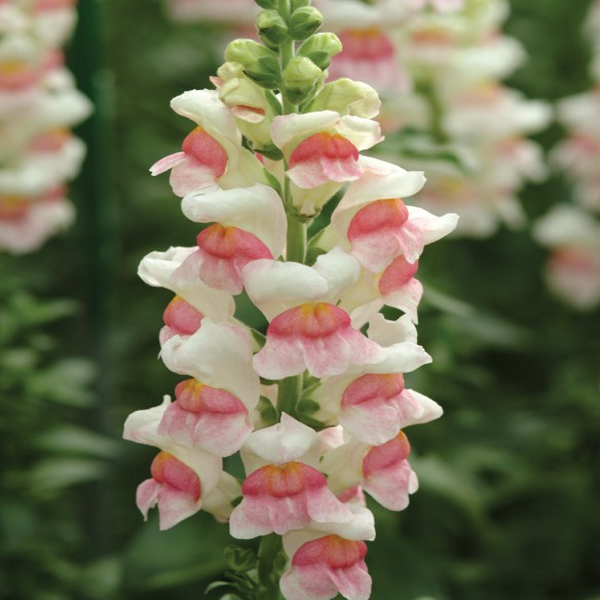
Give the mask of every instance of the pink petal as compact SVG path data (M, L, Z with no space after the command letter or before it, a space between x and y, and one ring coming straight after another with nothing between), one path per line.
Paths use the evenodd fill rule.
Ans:
M190 193L214 186L217 183L213 172L210 168L200 164L191 157L186 156L182 161L173 166L169 180L173 193L180 197L182 197Z
M208 285L216 289L227 291L232 294L239 294L243 289L242 269L250 262L260 259L273 259L271 252L263 242L251 233L235 227L224 227L216 222L202 231L197 237L197 242L202 259L200 266L199 277Z
M330 535L304 543L296 552L292 560L290 570L284 574L281 580L281 589L287 600L330 600L336 596L338 591L349 600L368 600L371 590L371 581L364 560L367 549L363 541L350 541L334 535Z
M382 445L371 448L363 460L363 469L364 475L363 488L381 505L390 510L400 511L407 507L409 502L409 494L414 493L418 487L418 481L416 475L406 459L410 451L410 446L404 434L400 432L399 436Z
M228 456L239 450L253 428L247 410L241 401L225 390L203 385L192 379L179 383L176 389L177 400L167 408L158 428L159 435L167 435L177 444L189 447L196 445L217 456Z
M253 472L246 479L242 487L244 498L242 502L232 513L230 521L231 534L237 538L246 539L274 532L281 535L293 530L304 529L314 521L321 524L326 522L341 523L351 521L354 515L347 506L337 500L332 492L328 490L325 476L315 469L302 463L291 462L281 466L268 465Z
M150 171L153 176L161 174L171 169L175 166L180 163L184 160L186 156L184 152L178 152L167 156L161 159L155 163L150 167Z
M254 366L261 376L271 379L277 379L301 373L306 369L315 376L336 375L344 373L350 364L366 364L383 358L383 349L350 326L350 318L346 312L331 304L321 302L314 304L307 303L284 312L273 319L267 330L267 341L263 349L254 356ZM301 361L300 352L303 357Z

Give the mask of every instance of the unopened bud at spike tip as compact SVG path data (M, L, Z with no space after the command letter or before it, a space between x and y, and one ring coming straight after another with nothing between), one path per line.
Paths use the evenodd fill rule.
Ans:
M323 22L323 16L318 10L311 6L307 6L298 9L292 13L289 23L289 28L292 39L300 41L305 40L315 33L319 29Z
M306 100L322 83L324 79L324 72L308 58L299 56L295 56L290 61L283 72L283 85L285 96L294 103L298 104Z
M275 9L277 6L277 0L254 0L256 4L262 8L267 9Z
M342 45L338 37L333 33L318 33L311 37L302 44L298 50L298 54L311 59L319 68L324 69L328 68L332 57L338 54L342 51Z
M281 43L287 39L289 35L288 27L279 13L275 10L264 10L257 16L256 24L259 36L262 41L269 46L277 47Z
M277 55L270 49L252 40L246 39L238 39L231 42L227 47L225 51L225 57L226 61L236 62L241 64L246 75L263 87L273 89L279 87L280 77L280 69Z

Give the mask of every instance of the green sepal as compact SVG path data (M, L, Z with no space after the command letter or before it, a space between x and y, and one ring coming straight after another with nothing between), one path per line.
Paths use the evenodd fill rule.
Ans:
M300 400L297 406L297 413L305 415L312 415L318 412L320 408L319 403L311 399L308 398Z
M241 503L243 499L243 495L240 495L231 500L231 503L230 501L231 506L235 508L237 506Z
M283 108L280 102L273 92L267 91L265 94L265 98L270 106L278 116L283 114Z
M263 348L266 342L266 337L264 334L253 328L250 328L250 332L254 341L259 346L259 350Z
M250 570L256 568L258 561L256 554L252 550L235 545L232 544L226 547L224 551L224 556L229 567L235 571L240 572L245 572Z
M272 146L268 146L260 148L254 148L254 151L259 153L271 160L277 161L282 160L284 156L281 150L274 145L270 145Z
M266 169L264 169L264 173L268 182L270 186L274 188L281 197L283 193L283 192L281 184L277 178L270 172Z
M263 422L268 426L272 425L277 423L279 416L277 411L269 399L261 395L257 409L260 415Z

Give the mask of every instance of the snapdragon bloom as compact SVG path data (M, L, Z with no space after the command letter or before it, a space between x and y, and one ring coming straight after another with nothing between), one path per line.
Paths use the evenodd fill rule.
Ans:
M152 167L153 175L170 170L170 183L186 217L199 225L195 246L149 253L138 270L145 282L176 294L164 312L160 357L168 369L184 377L160 406L137 411L125 422L125 438L160 449L151 469L152 477L138 487L138 506L145 516L151 507L158 506L161 528L168 528L204 509L229 524L230 535L242 540L263 536L258 560L287 565L278 586L286 600L330 600L340 593L349 600L368 600L372 586L365 562L366 542L375 539L374 516L366 505L363 490L389 509L404 510L418 482L407 460L410 448L403 429L438 418L443 411L435 401L405 387L405 375L432 360L417 342L418 305L424 288L416 277L424 247L448 234L456 226L457 215L437 216L408 203L424 184L424 175L361 154L382 140L380 125L374 119L381 102L372 87L343 77L325 84L324 66L341 48L336 36L321 33L301 44L291 43L293 57L279 57L281 42L240 40L227 47L227 61L211 80L218 90L191 90L173 99L172 109L197 125L178 152L163 158ZM346 57L387 69L397 58L383 24L399 23L411 10L406 3L384 0L376 5L362 5L369 34L348 44ZM281 5L259 14L260 38L284 35L278 27ZM308 227L335 194L338 202L329 225L308 239ZM223 459L239 452L244 468L237 480L223 470ZM263 565L244 574L259 589L269 589L277 582L264 580ZM401 309L405 315L393 323L378 311L385 305ZM320 19L310 8L289 6L298 19ZM257 310L264 326L259 332L243 321ZM286 14L290 29L300 27ZM292 33L299 42L305 34L298 30Z

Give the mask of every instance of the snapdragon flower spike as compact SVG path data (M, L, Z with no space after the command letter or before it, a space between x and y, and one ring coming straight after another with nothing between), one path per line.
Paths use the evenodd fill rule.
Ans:
M204 188L214 186L219 178L224 174L227 168L228 158L224 149L215 139L200 127L196 127L184 140L182 146L182 152L178 152L165 157L154 164L150 170L152 175L156 176L171 169L170 183L176 195L183 196L191 191L200 190Z
M364 560L367 550L366 544L362 541L352 541L336 535L327 535L304 543L292 554L290 568L283 574L280 584L281 590L286 600L331 600L339 593L349 600L367 600L370 595L372 582Z
M227 390L206 385L194 379L189 379L179 383L175 389L176 401L168 406L158 428L158 433L169 437L177 444L188 447L198 446L217 456L229 456L238 451L252 430L253 426L248 411L242 402Z
M203 314L181 297L175 296L167 306L163 314L163 319L165 326L160 330L159 338L162 346L168 339L174 336L190 336L198 330L204 317Z
M319 377L344 373L351 364L366 364L383 358L383 352L380 346L352 328L350 317L345 311L330 303L319 302L303 304L288 310L274 318L268 326L266 345L254 356L254 368L263 377L270 379L280 379L302 373L306 370L312 375Z

